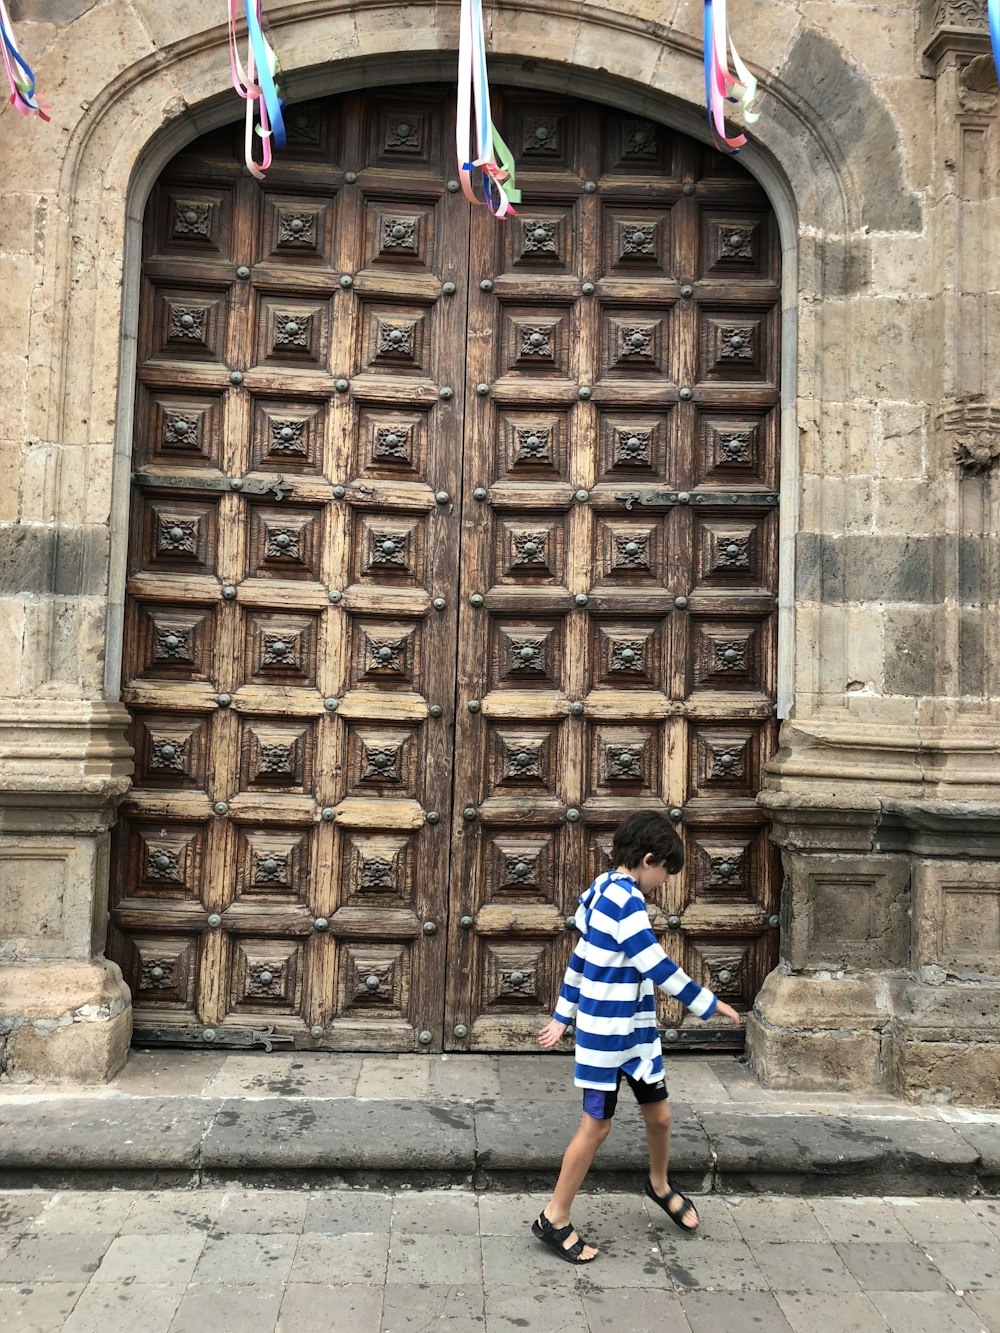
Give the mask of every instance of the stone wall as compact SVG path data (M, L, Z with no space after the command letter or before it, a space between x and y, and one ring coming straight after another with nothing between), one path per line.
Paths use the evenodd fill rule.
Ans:
M984 0L897 5L769 0L731 8L735 38L762 80L761 119L743 159L769 189L782 225L786 275L783 475L782 742L762 795L786 863L781 965L762 991L748 1032L753 1065L767 1082L804 1086L895 1086L910 1095L1000 1102L1000 691L997 466L1000 402L989 373L1000 340L997 88L988 56ZM124 580L140 217L156 172L184 142L236 115L223 30L194 0L15 0L13 18L53 109L52 125L8 120L0 144L7 222L0 244L0 632L5 651L0 696L0 1023L8 1074L44 1076L62 1064L67 1043L83 1054L69 1063L80 1077L105 1077L125 1055L128 992L101 956L108 829L131 772L117 687ZM496 78L620 103L704 138L700 3L503 2L487 6ZM368 84L453 75L459 10L455 4L267 0L289 100Z

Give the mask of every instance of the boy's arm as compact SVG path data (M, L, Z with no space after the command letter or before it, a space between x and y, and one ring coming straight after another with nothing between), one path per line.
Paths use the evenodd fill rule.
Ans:
M718 1001L713 992L694 981L663 950L651 929L646 909L638 900L630 897L618 921L618 941L636 968L670 996L680 1001L697 1017L707 1019L716 1009Z
M574 1020L578 1007L581 983L583 979L583 960L580 954L581 940L574 951L566 970L553 1016L559 1023L568 1024Z

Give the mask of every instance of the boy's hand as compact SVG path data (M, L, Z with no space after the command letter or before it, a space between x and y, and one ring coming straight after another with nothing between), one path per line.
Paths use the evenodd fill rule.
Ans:
M722 1015L730 1020L731 1024L736 1027L741 1027L742 1017L737 1011L727 1004L718 999L715 1012Z
M565 1032L567 1025L553 1018L540 1032L538 1038L539 1044L546 1048L551 1048L558 1044Z

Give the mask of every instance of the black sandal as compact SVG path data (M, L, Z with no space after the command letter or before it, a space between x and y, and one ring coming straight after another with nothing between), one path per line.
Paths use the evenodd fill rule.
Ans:
M595 1255L585 1259L579 1257L587 1242L580 1238L571 1246L564 1246L564 1242L575 1229L571 1222L561 1228L554 1228L543 1211L531 1227L532 1234L537 1238L555 1250L562 1259L572 1264L586 1264L592 1262L597 1256Z
M656 1194L648 1177L645 1186L645 1192L648 1197L653 1200L682 1231L690 1234L697 1230L700 1222L696 1209L691 1200L676 1190L669 1189L667 1194L662 1197ZM687 1224L682 1220L685 1214L689 1209L694 1212L697 1219L693 1225ZM682 1207L674 1211L669 1206L674 1199L681 1199Z

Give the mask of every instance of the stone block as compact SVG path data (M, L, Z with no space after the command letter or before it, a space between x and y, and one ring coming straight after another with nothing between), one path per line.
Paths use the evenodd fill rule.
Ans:
M811 106L823 106L826 129L848 161L859 198L861 220L874 231L915 231L921 227L921 204L904 178L899 147L901 132L864 71L833 41L810 28L800 33L781 69L777 71L785 85L808 96Z
M786 852L783 859L786 873L785 895L789 906L789 922L783 945L792 968L871 968L898 967L907 961L909 954L909 867L905 858L816 855Z
M905 1037L897 1042L894 1059L896 1091L910 1101L992 1107L1000 1107L1000 1043L932 1041L911 1040Z
M128 1008L103 1021L73 1023L46 1031L27 1025L17 1028L9 1038L5 1060L9 1074L18 1081L67 1083L96 1083L109 1081L126 1063L132 1032L132 1009Z
M885 653L884 688L888 694L915 697L932 695L937 692L938 674L937 649L942 623L939 609L915 610L894 607L885 612Z
M801 1091L871 1091L884 1089L886 1083L883 1056L883 1043L878 1034L819 1030L811 1031L774 1029L762 1022L752 1013L746 1021L747 1053L751 1068L765 1087Z
M4 935L0 942L0 962L40 958L90 961L95 893L103 890L97 887L105 839L45 837L17 838L0 835L0 918L4 923Z
M720 1185L724 1192L839 1193L875 1194L921 1193L962 1194L974 1184L979 1154L952 1126L930 1122L814 1114L751 1118L738 1110L701 1111L699 1117L713 1145Z
M1000 976L1000 862L949 859L919 858L914 865L914 956L916 964L935 964L964 976Z

